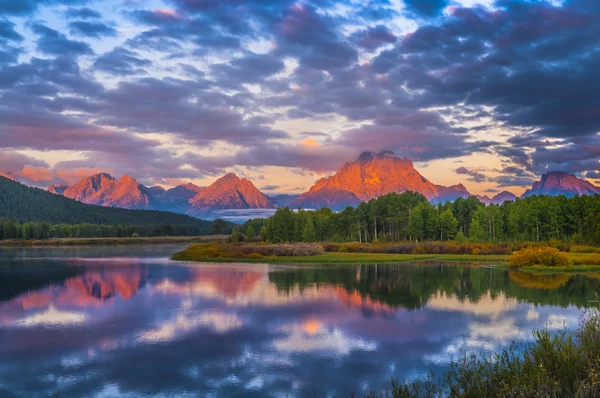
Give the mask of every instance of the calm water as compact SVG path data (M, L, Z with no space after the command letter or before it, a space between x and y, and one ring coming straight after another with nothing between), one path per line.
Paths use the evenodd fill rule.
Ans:
M167 396L314 396L342 396L387 388L391 377L405 378L423 376L431 369L440 374L462 350L495 352L509 345L514 339L529 339L532 330L547 325L551 328L576 328L582 311L600 290L600 278L564 275L536 277L488 268L475 268L441 265L290 266L203 264L185 264L169 261L168 256L181 247L146 248L91 248L0 251L0 396L46 397L60 391L60 397Z

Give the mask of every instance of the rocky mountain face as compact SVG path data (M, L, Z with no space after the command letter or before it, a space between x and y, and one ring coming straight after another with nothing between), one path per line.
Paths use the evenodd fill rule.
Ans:
M49 192L62 195L88 204L131 209L140 209L161 210L195 215L204 214L212 210L229 209L244 209L277 208L276 204L259 191L249 180L238 178L234 173L224 176L208 187L199 187L191 183L185 184L166 190L160 186L148 187L144 186L128 175L124 175L118 180L106 173L101 173L85 178L71 186L58 186L52 185L48 188Z
M187 213L193 216L197 216L205 213L211 210L230 209L271 209L278 206L254 186L252 182L245 178L240 178L233 173L229 173L219 179L209 186L205 188L190 200L190 207Z
M540 180L534 183L531 189L529 189L521 196L524 197L536 195L558 196L563 195L567 197L571 197L575 196L600 194L600 187L595 186L589 182L581 179L571 174L564 172L550 172L543 175Z
M365 152L354 162L346 162L337 173L332 176L320 179L309 191L301 195L289 205L296 207L312 208L335 204L337 209L349 206L355 206L357 202L369 200L391 192L400 193L407 191L419 192L433 202L453 200L459 197L467 197L471 195L462 184L446 187L433 184L420 174L414 167L410 160L396 157L393 152L385 151L379 153Z
M117 207L131 209L153 209L156 203L147 187L140 184L134 179L128 175L124 175L118 180L106 173L100 173L93 176L85 178L76 184L65 189L62 194L67 197L77 200L84 203L109 207Z

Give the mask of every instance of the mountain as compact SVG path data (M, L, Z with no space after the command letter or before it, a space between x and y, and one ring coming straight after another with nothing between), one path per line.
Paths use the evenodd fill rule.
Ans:
M52 223L79 224L83 223L96 224L158 225L190 225L196 227L201 233L210 233L211 223L207 221L201 220L185 215L161 211L134 210L88 205L61 195L56 195L41 189L29 187L2 177L0 177L0 218L14 219L20 222L31 221L46 221Z
M3 177L16 182L19 182L17 178L16 177L12 172L4 172L0 171L0 177Z
M442 203L450 201L451 202L455 200L460 197L465 198L471 196L467 189L461 184L451 186L447 187L439 185L435 185L437 192L436 196L432 198L428 198L434 203Z
M278 194L280 195L270 196L269 195L269 199L275 203L278 207L283 207L287 206L292 202L297 199L299 195L289 194Z
M157 199L159 203L159 208L180 213L186 213L190 206L190 200L204 190L204 188L191 183L183 184L170 189L161 194Z
M495 195L490 201L494 204L500 205L505 202L508 201L513 201L517 199L516 195L511 192L507 191L503 191Z
M50 185L47 190L51 193L61 195L63 195L65 190L68 188L68 185Z
M502 191L491 198L486 195L480 196L482 195L475 195L476 198L486 205L495 204L499 205L507 201L513 201L516 199L516 195L508 191Z
M540 181L534 182L532 188L527 190L521 197L525 197L535 195L539 195L556 196L563 195L567 197L572 197L578 195L589 195L600 194L600 187L595 186L589 182L581 179L571 174L564 172L550 172L545 174L541 177Z
M318 209L323 207L327 207L335 211L343 210L345 208L349 206L355 207L362 202L354 193L342 189L328 188L323 188L312 191L312 187L310 191L301 195L295 200L289 204L290 207L295 208Z
M299 196L290 206L312 208L333 205L338 209L348 206L354 206L361 201L365 201L392 192L400 193L410 191L421 193L432 202L440 202L470 196L469 192L461 184L449 187L435 185L422 176L414 167L412 162L408 159L396 157L393 152L385 151L379 153L363 152L356 162L347 162L332 176L320 179L309 191Z
M147 192L154 198L159 198L167 191L162 187L157 185L157 186L150 187L146 187L146 192Z
M213 210L230 209L256 209L275 208L278 206L254 186L252 182L245 178L240 178L232 172L219 179L209 186L204 189L190 200L190 207L187 213L193 216L201 215Z
M76 184L64 190L63 195L84 203L110 207L115 207L131 209L153 209L157 207L150 190L128 175L124 175L118 180L106 173L100 173L93 176L85 178Z

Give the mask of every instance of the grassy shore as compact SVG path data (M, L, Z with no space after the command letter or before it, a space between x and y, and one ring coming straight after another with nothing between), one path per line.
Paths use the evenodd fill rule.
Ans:
M191 245L184 250L173 255L173 260L201 262L233 262L256 263L301 263L324 264L332 263L341 264L374 264L437 261L447 262L479 264L494 264L500 267L508 267L509 254L401 254L354 252L324 252L320 245L312 245L319 248L320 252L309 255L298 254L292 255L277 255L273 253L275 245L230 244L213 242L208 244L197 244ZM536 266L518 268L522 271L533 273L577 273L600 272L600 253L566 253L573 262L574 266L570 267L552 267ZM294 247L294 245L282 245L285 246Z
M413 255L374 253L328 253L311 256L265 256L258 258L232 258L195 256L193 248L189 248L172 256L174 260L184 261L207 262L236 262L259 263L345 263L352 264L414 262L415 261L434 261L495 263L508 261L508 255L491 255L487 256L479 255L451 255L417 254Z
M43 240L0 240L0 247L43 246L78 246L101 245L141 245L171 243L202 243L216 241L224 241L228 239L229 235L212 235L210 236L200 236L156 237L139 237L117 238L59 238Z

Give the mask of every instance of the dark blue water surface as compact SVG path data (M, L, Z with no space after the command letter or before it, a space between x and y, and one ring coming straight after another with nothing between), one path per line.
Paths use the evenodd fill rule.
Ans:
M431 369L440 376L462 352L494 352L507 347L514 340L531 340L531 330L546 326L552 329L577 327L581 313L600 292L600 279L586 276L548 275L533 276L513 271L439 264L359 265L290 265L178 263L167 258L181 246L49 249L0 249L0 397L47 397L58 392L60 397L215 396L221 397L248 396L348 396L388 388L392 377L403 379L425 376Z

